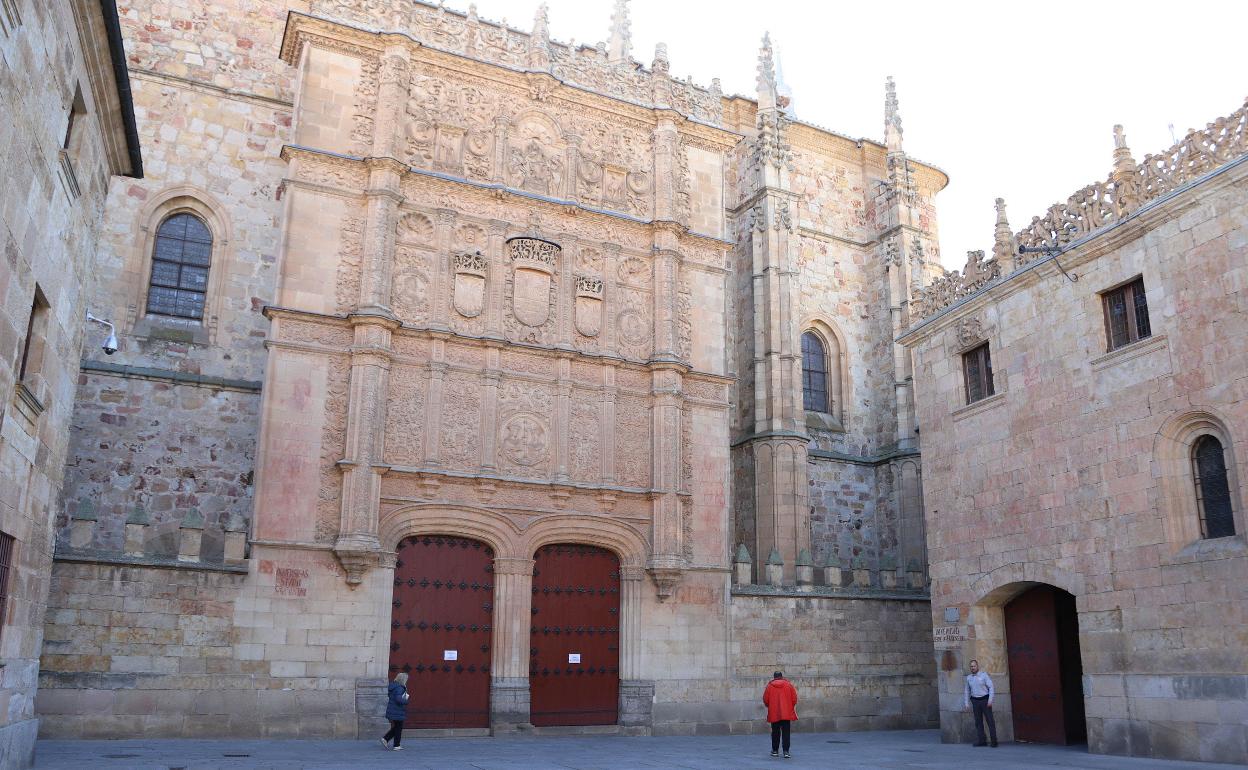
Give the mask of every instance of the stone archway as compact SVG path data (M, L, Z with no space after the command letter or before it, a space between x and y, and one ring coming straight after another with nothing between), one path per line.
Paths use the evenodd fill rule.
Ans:
M1077 636L1078 630L1076 601L1084 592L1082 576L1050 565L1035 563L1011 563L981 576L972 587L977 600L971 607L967 632L974 638L965 648L961 668L965 669L971 659L977 659L981 668L993 677L997 693L994 709L1000 740L1028 739L1027 727L1020 736L1016 730L1014 707L1015 680L1011 675L1010 643L1007 633L1007 607L1028 610L1031 602L1043 595L1062 596L1062 632L1075 635L1074 656L1078 658ZM971 719L956 720L955 739L968 740L974 735ZM1052 632L1050 650L1057 654L1057 607L1051 602L1048 629ZM1026 631L1015 631L1015 641L1024 647L1030 642L1018 636ZM1079 720L1082 724L1082 688L1079 692ZM1038 620L1032 627L1042 628L1044 624ZM1023 687L1034 687L1034 683L1028 681ZM1034 693L1029 692L1022 694L1029 699ZM960 707L961 696L959 688L957 699ZM1068 684L1066 690L1070 690L1076 684ZM1072 731L1078 741L1078 731Z
M1003 610L1013 732L1016 740L1064 745L1085 742L1087 736L1077 615L1073 594L1046 584L1030 587L1003 606Z

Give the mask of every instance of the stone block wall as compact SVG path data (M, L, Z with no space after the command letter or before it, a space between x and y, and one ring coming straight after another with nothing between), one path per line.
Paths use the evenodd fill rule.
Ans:
M174 737L291 737L356 738L357 679L369 684L386 676L389 606L384 583L393 573L375 570L354 593L348 589L333 555L324 551L286 551L257 547L246 567L217 569L58 561L54 567L38 700L42 736L59 738Z
M91 262L101 228L103 202L113 174L142 173L131 165L112 67L100 4L18 0L0 5L0 145L4 184L0 189L0 404L0 532L14 539L7 580L7 601L0 608L0 768L27 767L32 761L38 723L34 703L52 549L52 529L67 448L68 431L92 277ZM87 337L92 348L104 339L100 327L92 326Z
M828 731L931 728L937 724L936 698L930 654L930 610L926 600L840 596L752 595L734 592L728 605L727 676L720 680L672 679L658 682L653 733L672 735L759 733L769 730L761 702L762 691L775 670L782 670L799 692L797 731Z
M934 620L966 638L938 651L942 731L946 740L968 740L971 725L960 715L962 676L971 657L997 679L1002 736L1014 736L1003 612L1010 600L1035 584L1050 584L1075 595L1088 741L1093 752L1242 763L1248 755L1248 721L1244 697L1248 671L1248 522L1243 516L1248 493L1248 353L1241 341L1248 332L1248 159L1240 158L1061 255L1062 266L1077 283L1046 262L967 299L907 335L913 347L922 435ZM1192 444L1204 433L1221 436L1235 518L1235 535L1202 539L1192 466ZM1152 336L1108 352L1102 294L1142 275ZM997 395L967 406L959 353L982 340L990 344Z
M58 526L61 545L67 545L74 521L96 520L91 542L74 543L75 549L117 553L124 551L127 522L147 525L148 555L172 557L178 554L178 528L190 522L204 530L203 561L222 561L225 531L246 531L251 519L254 464L258 425L259 384L184 377L176 380L166 372L107 371L98 366L81 372L65 482L68 491Z

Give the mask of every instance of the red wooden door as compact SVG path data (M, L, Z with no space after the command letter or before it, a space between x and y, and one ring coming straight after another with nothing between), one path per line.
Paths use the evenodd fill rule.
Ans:
M409 672L409 695L406 728L488 727L493 596L493 549L475 540L444 536L409 537L398 545L394 584L390 665L391 676L399 671Z
M1054 588L1041 586L1029 590L1012 600L1004 609L1007 650L1015 739L1046 743L1067 744L1063 703L1061 669Z
M620 583L618 558L609 551L589 546L563 544L544 547L537 552L533 583L530 673L531 722L536 726L616 724L618 720Z

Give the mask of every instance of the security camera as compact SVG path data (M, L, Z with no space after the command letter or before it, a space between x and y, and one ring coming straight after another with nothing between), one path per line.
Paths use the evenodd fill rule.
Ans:
M86 316L86 320L104 325L109 328L109 334L102 346L102 349L105 354L110 356L117 352L119 346L115 331L114 325L109 321L97 318L88 312Z

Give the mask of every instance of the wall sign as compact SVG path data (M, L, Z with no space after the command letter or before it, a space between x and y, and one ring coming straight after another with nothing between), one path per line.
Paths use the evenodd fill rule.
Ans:
M443 655L444 661L453 661L457 660L458 656L458 650L444 650Z
M939 649L944 648L956 647L967 641L966 628L960 625L951 626L935 627L933 630L933 637L935 646Z
M581 653L569 653L568 658L568 663L581 663Z

